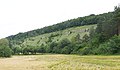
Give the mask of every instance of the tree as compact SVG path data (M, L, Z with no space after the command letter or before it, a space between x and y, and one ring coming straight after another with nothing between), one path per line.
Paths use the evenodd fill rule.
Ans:
M29 47L24 47L23 49L23 53L24 55L28 55L29 53Z
M89 40L89 36L86 34L85 34L82 39L82 42L88 42Z
M46 51L45 46L46 45L42 44L41 45L37 47L37 52L40 53L45 53Z
M57 43L53 42L51 44L50 42L49 48L49 52L52 53L53 52L53 48L56 47L57 47Z
M69 45L70 46L65 46L61 51L62 54L70 54L72 51L73 50L71 46Z
M95 33L95 27L93 26L89 29L89 33L90 39L94 37Z
M9 47L9 43L7 39L1 39L0 42L0 57L10 57L12 55L12 51Z
M22 53L22 48L20 47L14 47L13 50L14 55L15 54L19 54Z
M82 41L81 36L80 38L80 34L77 34L74 38L73 36L71 40L72 42L72 43L76 44L80 44Z
M71 43L70 42L67 38L65 38L61 40L58 44L58 46L61 48L63 48Z
M116 32L117 35L119 35L120 31L120 6L116 6L115 9L115 13L114 11L115 15L113 21L115 22Z

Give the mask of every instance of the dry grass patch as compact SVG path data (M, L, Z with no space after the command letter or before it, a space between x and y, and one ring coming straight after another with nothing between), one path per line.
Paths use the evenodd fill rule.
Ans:
M19 56L14 56L11 58L0 58L0 70L120 70L120 56L86 56L70 55L65 55L56 54L52 55L35 55Z

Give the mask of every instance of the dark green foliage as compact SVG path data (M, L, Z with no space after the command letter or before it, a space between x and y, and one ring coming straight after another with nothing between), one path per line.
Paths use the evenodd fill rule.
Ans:
M9 47L9 44L7 39L1 39L0 42L0 57L10 57L12 55L12 51Z
M11 57L12 54L12 50L7 46L1 46L0 49L0 57Z
M79 50L79 54L83 55L87 55L92 54L91 52L91 48L86 46L86 47L83 48Z
M52 42L52 37L50 37L52 36L48 37L48 41L46 42Z
M24 47L23 50L23 54L28 55L29 53L29 49L30 51L29 47Z
M66 38L64 39L63 39L57 43L58 42L52 42L47 45L45 49L46 51L44 52L49 53L59 53L60 54L61 53L66 54L70 54L72 52L73 48L72 43ZM43 52L42 50L41 54ZM40 50L42 49L41 47Z
M57 46L53 48L52 52L55 53L59 53L60 55L61 51L61 50L60 46Z
M120 22L119 18L120 20L120 5L118 8L116 5L115 9L115 13L114 11L115 17L114 15L115 18L114 19L117 23L115 24L120 24L119 22Z
M73 48L73 46L71 45L67 45L69 46L65 46L61 51L61 53L66 54L70 54L72 52Z
M105 20L100 23L98 23L96 30L92 29L91 31L90 29L90 39L85 36L83 38L83 44L85 45L83 45L84 47L79 49L79 54L86 54L84 55L89 54L107 54L105 55L112 54L120 54L119 49L120 51L120 36L116 36L116 34L119 35L117 30L119 25L118 26L119 22L120 18L119 19L120 8L118 7L115 11L114 17L113 17L108 20L105 19ZM85 42L88 44L84 44Z
M76 44L80 44L82 41L81 36L80 38L80 34L77 34L76 36L72 38L72 43Z
M98 49L96 50L98 50L97 53L100 54L119 54L120 53L119 49L120 51L120 36L114 36L111 38L106 42L102 44L100 44Z
M113 21L110 19L111 20L107 20L103 22L102 23L97 25L96 33L102 36L103 39L101 40L103 41L107 39L108 39L116 34L116 27Z
M53 42L51 44L50 42L49 49L49 53L51 53L55 52L54 49L54 47L57 47L57 43Z
M39 46L35 49L37 49L37 53L45 53L46 51L44 45L40 45L42 46Z
M85 34L82 39L82 43L87 43L89 40L89 36L86 34Z
M13 54L21 54L22 52L22 48L20 47L15 47L11 50L13 50Z
M69 44L70 44L70 41L66 38L62 40L58 43L58 46L61 48L63 48Z
M41 48L40 50L41 46L39 49L39 46L35 47L37 46L33 46L27 45L28 46L24 46L24 48L22 50L22 54L28 55L29 54L37 54L35 53L40 52Z

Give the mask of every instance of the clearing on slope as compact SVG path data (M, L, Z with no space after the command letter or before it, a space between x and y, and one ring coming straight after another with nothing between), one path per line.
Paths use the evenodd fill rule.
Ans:
M51 38L52 42L55 41L53 42L58 42L63 39L65 38L69 38L67 39L72 40L70 39L78 34L80 34L81 39L85 34L89 34L90 27L91 28L96 28L96 25L87 25L85 26L74 27L63 30L55 32L43 34L35 37L31 37L24 40L24 42L20 45L24 45L24 46L28 45L33 46L40 45L44 44L45 46L49 40L50 41Z

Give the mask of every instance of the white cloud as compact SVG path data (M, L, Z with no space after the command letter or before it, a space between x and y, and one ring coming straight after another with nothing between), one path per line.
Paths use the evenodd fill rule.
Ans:
M119 2L120 4L119 0L0 0L0 38L1 38L14 34L21 32L23 32L39 28L50 25L54 24L70 19L79 17L84 16L91 14L98 14L106 12L112 11L114 10L114 6L118 5Z

